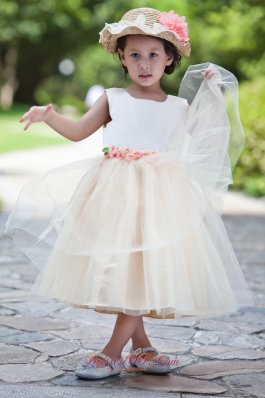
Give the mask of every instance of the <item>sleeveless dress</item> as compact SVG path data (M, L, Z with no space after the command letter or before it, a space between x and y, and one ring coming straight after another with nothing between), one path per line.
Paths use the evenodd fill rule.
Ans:
M98 156L65 165L39 176L24 187L6 225L6 231L40 271L32 287L33 292L58 299L76 306L85 307L104 313L122 313L159 318L170 318L194 315L200 317L230 313L253 303L251 295L221 218L220 197L231 181L231 165L227 164L229 131L221 99L210 120L205 118L203 105L202 119L197 119L202 103L196 104L196 98L191 105L187 99L170 95L163 102L134 98L125 89L112 88L106 90L111 120L103 129L103 153ZM213 141L220 137L224 142ZM208 93L208 101L213 102ZM206 136L208 145L203 142ZM222 151L222 163L219 159Z

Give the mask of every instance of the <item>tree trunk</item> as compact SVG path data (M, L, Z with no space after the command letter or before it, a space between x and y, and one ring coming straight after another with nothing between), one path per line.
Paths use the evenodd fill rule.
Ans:
M6 109L10 108L12 105L15 92L18 86L18 82L16 76L16 69L18 54L18 49L16 44L11 44L7 49L4 56L3 61L2 68L2 75L0 91L0 107Z

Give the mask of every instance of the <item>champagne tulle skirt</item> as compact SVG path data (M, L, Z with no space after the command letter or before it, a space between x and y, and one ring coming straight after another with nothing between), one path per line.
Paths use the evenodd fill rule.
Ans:
M221 218L207 198L202 188L191 175L185 164L166 153L161 152L130 160L100 156L68 164L52 170L29 182L23 189L6 225L6 233L12 236L15 242L40 271L32 287L33 292L58 299L68 303L93 309L99 312L110 313L122 312L131 315L140 315L159 318L170 318L182 316L197 316L222 315L252 304L252 298Z

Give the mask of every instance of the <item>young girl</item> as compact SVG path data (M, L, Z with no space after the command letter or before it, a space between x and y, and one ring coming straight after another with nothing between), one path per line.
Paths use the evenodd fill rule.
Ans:
M106 24L100 35L100 41L109 53L117 52L125 72L129 74L132 83L126 88L108 88L90 110L75 122L58 114L51 105L33 107L21 117L21 122L26 121L25 130L33 123L44 121L61 135L73 141L83 140L103 126L103 155L65 165L39 176L24 188L6 226L6 230L40 270L32 291L104 313L118 314L112 337L102 350L81 361L76 370L77 376L90 379L102 378L120 373L123 367L122 349L131 338L132 346L129 364L147 373L166 373L171 371L168 357L160 354L152 345L144 330L143 317L170 318L181 316L194 316L203 317L230 313L245 305L252 305L252 298L221 218L223 196L232 180L231 173L241 151L244 138L237 107L237 81L231 73L216 65L204 64L191 66L182 80L179 96L166 95L161 86L161 79L164 73L172 73L182 57L190 55L190 46L185 18L171 12L165 13L149 8L139 8L127 12L118 23Z

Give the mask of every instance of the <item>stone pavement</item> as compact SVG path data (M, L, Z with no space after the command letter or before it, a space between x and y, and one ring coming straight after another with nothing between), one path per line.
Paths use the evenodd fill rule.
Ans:
M244 273L255 298L255 307L245 308L233 315L199 320L194 317L162 320L144 318L145 323L152 345L177 360L170 375L156 376L124 370L121 375L96 381L88 381L77 379L74 373L76 362L89 352L101 349L110 337L115 320L114 316L64 305L58 301L36 296L29 291L37 271L16 248L8 237L3 235L3 226L9 210L12 206L12 199L10 203L5 202L3 211L0 218L0 395L7 398L14 397L42 398L59 397L65 398L99 396L157 397L200 398L206 397L247 398L265 397L265 226L265 213L256 211L261 202L257 202L257 207L245 206L241 214L233 214L232 207L223 217L228 232ZM0 183L7 183L7 175L17 183L18 175L6 168ZM123 355L127 356L130 346L129 342L124 349ZM27 173L21 173L23 179ZM21 165L25 166L22 157Z

